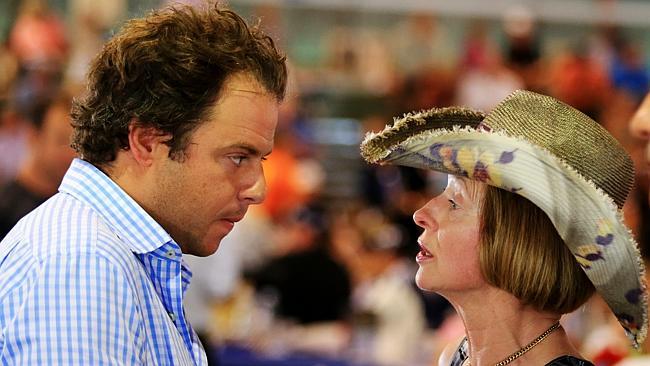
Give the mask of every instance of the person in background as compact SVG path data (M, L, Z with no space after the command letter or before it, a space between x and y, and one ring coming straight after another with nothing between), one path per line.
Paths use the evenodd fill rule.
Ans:
M26 119L30 122L28 130L28 151L26 159L21 163L16 177L0 188L0 238L3 238L18 220L56 193L59 185L74 156L74 151L70 146L72 128L69 114L72 101L72 97L67 92L61 92L49 102L35 104L32 109L33 113Z
M10 49L16 56L23 71L38 69L59 69L66 62L69 52L69 41L66 35L65 23L58 14L49 7L47 0L23 0L20 5L18 13L8 38L8 45Z
M380 132L368 134L360 149L368 162L411 166L449 174L447 189L415 212L414 221L424 230L417 241L420 247L416 260L419 266L415 281L421 289L437 292L448 299L463 321L466 336L443 352L439 365L591 365L571 343L560 323L561 316L579 308L596 292L602 297L619 321L633 345L639 347L647 333L647 296L642 264L636 243L622 219L622 207L633 185L634 169L630 156L606 130L584 114L557 99L527 91L515 91L488 114L459 107L434 109L404 116Z
M503 62L501 52L495 44L491 43L486 43L482 60L477 62L475 66L464 71L457 82L456 93L456 104L466 106L477 110L490 111L503 99L516 90L524 87L524 83L522 79ZM491 93L485 93L484 90L491 90Z
M624 39L619 41L609 71L613 87L624 92L636 103L641 102L650 89L650 76L647 71L644 62L643 51L635 44Z
M22 118L13 108L9 106L8 98L0 98L0 183L3 184L15 178L28 149L27 137L29 128L29 123Z
M349 314L351 290L350 275L346 268L335 257L332 252L327 213L320 201L316 200L299 208L282 219L276 227L273 240L276 244L276 256L259 268L246 276L254 285L258 294L276 301L274 308L276 320L302 330L303 336L287 345L297 351L327 354L338 354L346 344L345 323ZM321 330L338 335L335 340L316 348L312 347L311 337L320 337ZM274 333L273 337L279 336Z
M216 3L202 8L180 5L154 11L144 18L129 20L92 61L87 78L87 93L72 104L73 147L79 155L65 174L58 193L22 219L0 243L0 364L43 365L206 365L206 353L183 311L183 297L193 275L182 259L183 254L207 257L216 251L222 238L244 217L249 206L262 202L266 194L262 162L272 149L279 104L284 96L287 76L284 56L276 49L273 40L256 27L249 27L239 15Z
M611 97L612 86L605 69L589 56L585 42L576 41L563 53L553 60L549 68L547 79L547 90L550 95L568 104L586 114L591 118L600 123L604 107L609 101Z
M377 207L362 206L339 213L332 227L332 240L336 255L347 267L353 280L352 305L352 337L349 349L351 358L359 363L386 366L411 365L417 363L427 322L421 297L413 283L414 264L400 253L407 229L392 220L387 213Z

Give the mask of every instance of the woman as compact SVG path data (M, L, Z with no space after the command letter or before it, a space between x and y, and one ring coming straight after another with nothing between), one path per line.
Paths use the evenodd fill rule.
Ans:
M559 323L560 316L578 308L597 290L620 321L634 347L643 341L647 329L646 294L642 267L635 241L622 221L621 210L633 183L633 164L627 153L602 127L577 110L552 98L525 91L518 91L509 96L488 114L455 107L431 110L407 115L379 133L368 135L361 147L363 158L372 163L404 165L450 173L447 189L415 212L414 221L425 230L418 240L421 250L417 257L419 269L415 280L420 288L440 293L450 301L462 319L466 329L466 337L447 359L442 358L440 365L590 365L571 344Z

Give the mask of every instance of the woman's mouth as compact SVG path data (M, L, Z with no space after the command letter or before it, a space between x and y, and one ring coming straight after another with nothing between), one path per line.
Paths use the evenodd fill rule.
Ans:
M418 245L420 246L420 251L417 255L416 258L416 262L420 263L421 262L431 260L433 257L432 253L427 250L424 246L423 244L418 241Z

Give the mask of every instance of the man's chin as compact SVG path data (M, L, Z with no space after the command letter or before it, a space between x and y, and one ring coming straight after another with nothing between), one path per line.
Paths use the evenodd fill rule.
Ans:
M223 238L222 237L216 238L212 237L208 240L207 238L198 248L195 248L195 253L190 253L196 256L204 257L209 256L215 253L218 249Z
M202 240L185 241L186 243L178 243L181 247L183 254L187 255L191 255L199 257L204 257L209 256L215 253L218 249L223 236L217 236L213 235L211 236L207 236Z

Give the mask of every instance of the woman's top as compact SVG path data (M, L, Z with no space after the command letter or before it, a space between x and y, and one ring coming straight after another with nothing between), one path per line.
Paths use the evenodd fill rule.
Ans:
M565 355L566 356L561 356L553 360L546 364L546 366L594 366L591 362L571 356ZM454 354L451 361L450 366L462 366L465 361L469 356L468 343L467 339L465 337Z

